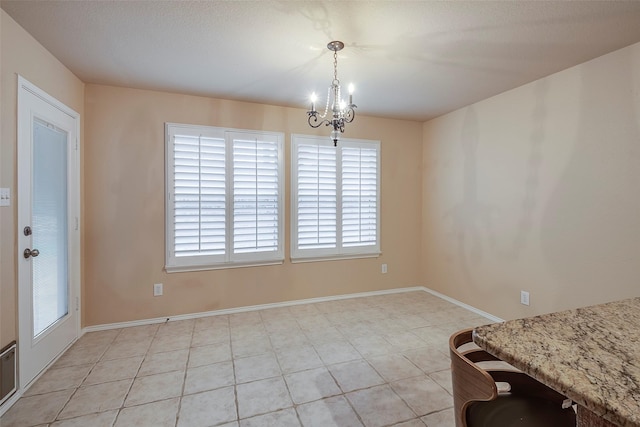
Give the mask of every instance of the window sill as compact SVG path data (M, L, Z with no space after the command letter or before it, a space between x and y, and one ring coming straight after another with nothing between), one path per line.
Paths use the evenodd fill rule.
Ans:
M319 262L330 261L349 260L354 259L377 258L383 254L380 252L374 252L376 253L356 254L344 254L332 256L323 256L290 258L291 263L296 264L296 263Z
M193 272L197 271L218 270L250 267L254 267L276 265L282 265L285 260L275 260L273 261L260 261L236 263L229 263L213 265L191 266L165 266L165 271L168 273Z

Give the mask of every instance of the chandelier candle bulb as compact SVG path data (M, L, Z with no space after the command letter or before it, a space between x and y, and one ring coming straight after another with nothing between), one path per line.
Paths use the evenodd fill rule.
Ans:
M353 104L353 98L352 98L354 90L354 85L351 83L348 88L349 92L349 105L352 106Z

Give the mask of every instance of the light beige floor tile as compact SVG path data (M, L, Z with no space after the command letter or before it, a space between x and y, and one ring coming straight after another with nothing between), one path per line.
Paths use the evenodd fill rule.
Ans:
M119 334L115 340L116 343L123 341L135 341L139 340L150 341L155 335L158 330L159 324L153 324L149 325L134 326L122 329Z
M300 305L295 305L288 307L289 311L294 317L298 318L311 316L319 314L320 312L315 304L298 304Z
M136 375L142 362L143 356L134 356L134 357L119 359L108 360L102 361L96 364L89 375L84 382L83 385L90 385L125 379L134 378Z
M360 359L362 357L350 343L346 341L334 341L323 344L313 345L322 360L328 365Z
M367 427L380 427L402 422L412 419L416 417L414 413L388 385L383 385L376 387L357 391L347 394L346 396Z
M318 312L318 313L297 317L297 321L300 328L304 331L316 330L324 328L332 327L332 325L324 315Z
M26 392L24 396L30 396L34 395L75 388L79 387L94 365L81 365L59 368L51 368L40 377Z
M194 368L187 369L187 375L184 390L184 394L191 394L216 389L234 384L234 372L233 365L231 361L214 364L206 365Z
M322 327L315 329L305 330L305 334L310 343L315 347L319 345L325 344L338 341L343 341L347 339L340 333L338 329L333 326L329 326L327 327Z
M255 311L250 311L248 312L240 313L236 313L229 315L229 326L234 327L245 325L249 325L262 324L262 318L259 312Z
M393 427L425 427L425 423L419 419L417 419L419 418L408 421L399 423L393 425ZM454 426L449 426L452 427Z
M105 347L112 343L120 333L122 331L119 329L115 329L113 330L99 331L86 333L76 341L75 346L82 347Z
M328 368L340 387L345 393L356 390L382 384L385 382L371 366L366 361L362 360L353 361L329 366Z
M229 342L221 342L216 344L199 347L192 347L190 350L188 368L201 366L220 362L230 360L232 359L231 354L231 346Z
M174 427L176 422L177 415L179 404L179 398L175 398L131 407L122 409L118 415L117 420L114 427L150 426L157 427Z
M238 408L240 418L248 418L257 415L263 414L290 407L293 405L284 381L282 377L278 377L244 384L238 384L236 387L237 392Z
M285 380L288 386L293 402L297 404L300 404L336 395L341 394L341 391L333 378L326 368L322 367L285 375Z
M388 317L386 318L380 319L374 322L373 323L372 327L375 333L385 336L392 336L408 332L406 326L400 319L393 317Z
M137 377L134 381L130 391L125 402L126 407L158 401L180 396L182 392L182 388L184 379L184 372L180 371L175 371L171 372L141 377Z
M188 319L190 320L171 321L160 324L157 332L155 337L175 336L179 335L184 336L191 336L195 326L195 319Z
M91 414L69 419L54 422L50 427L112 427L118 413L118 410L111 410L109 411Z
M163 335L159 335L160 331L153 340L149 349L149 353L154 353L165 352L189 348L191 344L191 334L189 333L172 335L170 334Z
M210 330L225 329L229 330L229 320L227 315L213 315L196 319L195 321L194 332L205 330Z
M431 326L429 327L419 328L411 330L411 332L420 337L424 341L426 342L428 347L440 350L440 351L447 352L448 350L448 343L450 334L440 329L436 326Z
M298 420L296 412L292 407L288 409L282 410L250 418L240 420L240 427L299 427L300 423Z
M453 427L455 424L454 413L452 408L430 414L421 418L424 423L429 427Z
M367 357L377 356L392 353L396 351L393 346L380 335L371 335L367 336L364 336L353 338L350 341L355 348L362 356Z
M310 344L305 334L300 330L292 331L291 329L286 331L278 332L270 334L269 337L272 347L277 351L290 349L305 346L309 346Z
M263 324L259 323L260 324L250 324L235 326L230 328L230 336L232 341L245 340L255 340L268 337L268 334Z
M362 321L345 324L341 324L337 325L338 330L349 340L356 338L356 337L369 336L373 335L374 333L371 322L364 320L360 320Z
M411 329L428 326L430 325L430 321L428 320L428 316L423 315L419 314L406 314L398 316L398 320L399 320L405 325L407 329Z
M290 318L281 318L272 320L264 321L265 329L269 335L284 332L299 333L303 333L293 316L288 317Z
M236 358L241 358L263 354L274 351L267 336L262 336L257 338L250 338L234 340L231 344L233 357Z
M121 381L111 382L83 387L79 388L65 407L57 418L62 419L72 418L93 413L97 413L120 408L130 387L132 380L119 380Z
M94 364L99 360L104 353L106 347L102 346L94 347L80 346L74 345L68 350L54 363L53 367L58 368L63 367Z
M404 351L417 348L425 347L427 343L414 334L408 331L391 334L383 336L397 351Z
M391 383L393 389L409 406L417 415L422 416L435 411L439 411L453 406L453 401L452 396L433 380L427 376L406 379Z
M369 362L380 375L388 382L411 377L419 376L423 374L423 372L401 354L391 354L389 355L379 356L368 359Z
M191 320L88 333L78 340L34 386L0 420L0 426L97 427L117 425L163 425L163 414L167 413L167 425L173 425L185 377L178 426L213 425L231 427L262 425L295 425L299 421L306 426L361 426L362 421L345 398L335 380L339 378L352 399L369 425L385 424L406 427L453 427L453 419L448 339L451 331L488 323L483 317L423 292L412 292L327 302ZM143 360L135 379L130 379L139 360ZM243 420L237 421L236 394ZM422 416L405 418L407 409ZM126 395L125 409L115 419ZM243 384L235 384L236 369ZM276 375L272 378L250 381L266 375ZM72 394L84 377L85 383Z
M145 355L151 343L151 338L147 338L136 340L134 339L123 341L114 342L105 353L101 360L110 360Z
M450 360L446 355L439 351L431 348L423 347L425 348L414 349L406 351L403 354L414 364L426 373L430 373L444 370L450 368Z
M0 419L0 426L5 427L16 427L29 426L46 423L54 421L57 415L67 402L75 390L65 390L39 395L20 398Z
M207 345L209 345L220 342L226 342L230 341L230 336L229 329L203 329L194 331L191 343L191 347L197 347Z
M231 422L237 419L236 405L235 400L234 387L228 387L220 389L214 390L182 397L177 427L202 427L216 425L227 422Z
M297 406L296 410L302 423L306 427L362 427L362 424L350 405L342 395Z
M309 346L294 347L284 350L277 351L277 356L281 369L286 373L299 371L313 368L323 366L323 363L312 346L308 345Z
M235 376L237 383L243 383L279 376L281 373L278 362L274 353L265 353L265 354L234 360Z
M433 380L446 390L449 394L453 395L452 382L451 373L450 368L446 370L430 373L429 375Z
M187 362L189 355L189 349L181 349L172 351L159 353L151 353L146 356L139 370L138 376L145 376L174 371L184 371L186 368Z

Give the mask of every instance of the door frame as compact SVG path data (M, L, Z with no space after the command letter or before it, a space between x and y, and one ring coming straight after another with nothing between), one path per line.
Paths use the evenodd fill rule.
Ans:
M53 358L33 379L25 379L26 373L22 367L24 358L21 349L29 345L33 336L32 326L33 322L31 310L27 314L23 308L25 295L24 284L27 278L21 265L25 237L22 232L23 225L30 223L32 203L21 203L22 194L31 194L32 188L27 187L27 183L31 184L31 166L28 171L22 166L26 156L31 164L32 141L25 141L21 125L25 119L32 123L32 117L23 117L20 106L24 103L28 92L70 117L75 123L75 141L68 140L67 156L68 162L67 169L68 247L69 312L76 316L72 318L75 335L69 346L79 338L81 329L81 260L80 219L80 114L67 106L30 82L18 74L17 130L16 134L17 154L17 200L18 212L16 225L18 296L17 306L18 330L18 390L23 393L62 353ZM21 343L25 336L30 338L27 343Z

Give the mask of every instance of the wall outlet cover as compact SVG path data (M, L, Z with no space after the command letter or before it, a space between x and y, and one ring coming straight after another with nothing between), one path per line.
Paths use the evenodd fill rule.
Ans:
M154 296L162 296L163 294L163 284L161 283L156 283L158 284L154 284L153 290L154 294Z

